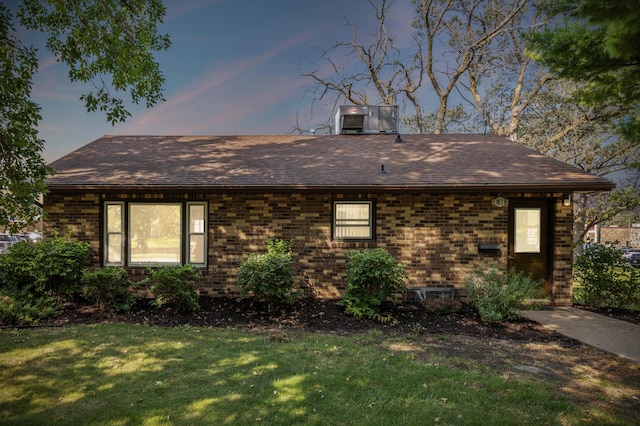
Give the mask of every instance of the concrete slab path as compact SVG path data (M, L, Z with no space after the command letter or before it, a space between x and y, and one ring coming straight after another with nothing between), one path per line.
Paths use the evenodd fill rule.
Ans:
M615 319L591 312L572 307L546 307L540 310L521 312L524 316L564 335L577 340L583 343L640 363L640 325L633 324L628 322Z

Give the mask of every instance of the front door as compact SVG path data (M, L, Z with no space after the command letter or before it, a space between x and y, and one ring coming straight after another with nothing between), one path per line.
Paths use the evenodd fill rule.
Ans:
M508 267L516 270L532 274L533 278L545 280L545 291L549 296L549 260L551 239L549 235L549 205L547 200L529 200L515 201L511 200L509 204L509 222Z

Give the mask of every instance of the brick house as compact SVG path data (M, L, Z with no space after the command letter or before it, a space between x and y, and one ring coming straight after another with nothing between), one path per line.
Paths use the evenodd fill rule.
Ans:
M71 229L74 236L91 246L92 266L123 265L134 276L157 264L192 264L201 270L200 295L236 296L236 271L246 253L264 250L268 236L292 241L297 284L318 297L337 298L345 288L346 253L354 249L383 247L406 266L411 287L461 287L466 274L492 266L529 271L546 280L546 289L552 302L562 306L572 302L572 192L610 190L614 185L608 180L588 174L495 135L416 135L368 134L364 135L292 136L105 136L50 164L57 172L49 178L44 207L48 215L45 232Z

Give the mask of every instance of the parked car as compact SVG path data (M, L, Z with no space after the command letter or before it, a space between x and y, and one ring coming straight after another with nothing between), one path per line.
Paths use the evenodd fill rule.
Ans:
M31 232L22 234L23 240L28 241L34 243L40 242L42 239L42 234L36 231Z
M635 254L640 254L640 249L633 248L629 248L624 251L623 258L625 262L629 262L632 255Z
M19 236L11 234L5 233L1 233L0 236L0 242L4 242L6 244L5 253L12 246L22 241L22 240Z
M21 241L21 240L18 236L6 233L1 233L0 236L0 241L4 241L8 242L12 245L16 243Z
M4 254L8 252L9 248L16 243L19 242L19 238L17 242L15 236L8 234L3 233L1 234L0 235L0 254Z
M632 252L630 256L628 258L628 262L631 266L640 268L640 252Z

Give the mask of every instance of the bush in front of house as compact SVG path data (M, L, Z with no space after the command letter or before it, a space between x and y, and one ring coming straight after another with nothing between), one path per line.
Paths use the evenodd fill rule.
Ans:
M268 239L267 244L267 253L251 253L245 256L245 259L238 271L238 284L243 298L250 294L265 303L270 311L275 311L289 304L298 298L300 293L293 290L294 283L291 253L291 244L283 240L275 239Z
M25 242L21 242L12 246L6 254L0 256L0 288L7 289L19 289L34 290L35 282L35 275L37 272L37 266L34 261L39 246L35 244L29 244Z
M24 242L13 245L9 252L0 257L0 321L6 324L33 323L53 316L60 308L61 304L79 294L82 269L89 257L89 246L74 239L69 235L63 236L57 234L36 244Z
M60 310L60 304L52 297L32 294L27 289L3 288L0 291L0 325L9 325L36 324L44 320L55 316Z
M137 285L130 280L128 274L124 268L120 267L105 267L92 270L88 270L84 271L81 279L82 285L82 293L84 298L94 303L99 310L104 311L129 311L134 303L135 298L128 289Z
M512 320L520 317L517 311L521 309L534 309L540 306L537 302L545 297L543 290L543 280L536 280L521 271L517 272L512 269L506 272L495 269L491 269L487 271L480 271L466 277L464 283L465 290L470 302L477 310L483 321L488 322L496 322L504 320Z
M69 234L62 236L55 234L52 238L48 238L37 244L22 242L12 246L9 252L0 258L0 280L4 287L14 287L18 289L25 289L37 295L45 295L55 297L62 300L68 299L78 294L80 290L80 280L83 268L89 259L89 244L81 243L74 239Z
M573 269L576 286L576 297L581 303L592 306L623 308L640 304L640 273L632 267L626 265L620 251L613 247L608 247L598 244L587 246L576 259Z
M37 287L46 294L63 299L68 299L78 294L80 289L80 281L82 274L82 270L89 260L89 244L78 242L68 234L64 236L55 235L35 245L37 247L33 261L33 276Z
M347 291L338 304L345 306L345 312L356 317L366 317L383 322L391 320L389 316L380 312L382 302L389 299L392 295L406 291L406 275L404 266L395 260L385 249L377 248L350 251L347 255Z
M191 313L199 311L200 307L199 302L199 296L196 290L196 283L199 277L197 270L191 265L176 266L170 265L154 268L148 268L149 277L143 281L151 283L150 290L154 295L153 305L159 308L169 307L181 313Z

